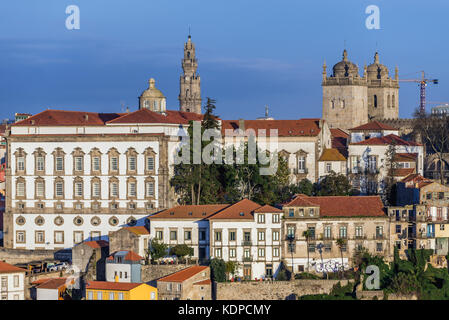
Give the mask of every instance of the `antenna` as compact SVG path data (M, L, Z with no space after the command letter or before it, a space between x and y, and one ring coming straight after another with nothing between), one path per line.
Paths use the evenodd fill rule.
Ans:
M190 38L191 34L191 26L189 23L188 27L189 31L190 32L188 33Z

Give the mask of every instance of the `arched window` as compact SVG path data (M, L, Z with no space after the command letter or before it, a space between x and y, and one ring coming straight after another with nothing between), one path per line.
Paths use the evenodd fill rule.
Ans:
M387 107L390 108L391 106L391 97L389 94L387 97Z
M373 100L374 100L374 104L373 102L375 108L377 108L377 95L374 95Z
M391 105L393 109L395 106L395 96L393 93L392 98Z

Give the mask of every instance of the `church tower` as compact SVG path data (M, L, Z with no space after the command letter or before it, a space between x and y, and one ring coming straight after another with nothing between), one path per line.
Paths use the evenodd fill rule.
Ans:
M368 95L368 111L370 120L397 119L399 115L399 91L398 70L396 67L394 80L390 77L388 68L379 62L379 55L376 51L374 58L374 62L367 67Z
M179 97L180 107L180 111L198 113L196 114L201 114L201 100L200 77L197 73L198 62L195 56L195 46L191 40L190 34L187 41L184 46L184 57L182 60L182 65L183 73L180 77L180 92Z
M323 119L326 120L330 128L334 128L349 129L363 124L368 122L368 104L367 100L368 94L367 76L360 77L357 65L349 61L347 51L344 50L342 60L333 66L333 72L331 76L327 76L326 68L326 64L323 65L322 78L323 100L322 111L323 109Z

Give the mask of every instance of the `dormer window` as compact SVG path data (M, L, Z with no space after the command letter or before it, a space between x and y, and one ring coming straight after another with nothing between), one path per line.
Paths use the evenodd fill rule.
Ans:
M315 209L311 208L309 210L309 216L314 216L314 210Z

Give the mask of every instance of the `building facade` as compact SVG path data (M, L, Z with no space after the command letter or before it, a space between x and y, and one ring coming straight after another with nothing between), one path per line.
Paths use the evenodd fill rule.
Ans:
M25 300L25 278L26 270L17 267L9 264L5 262L0 261L0 300Z
M384 211L382 202L379 196L369 196L365 197L349 196L309 197L304 195L298 195L282 206L284 212L283 231L282 235L283 239L282 255L287 267L295 272L334 272L351 267L354 254L357 250L366 249L372 254L382 256L388 259L390 255L389 240L389 222L388 217Z

